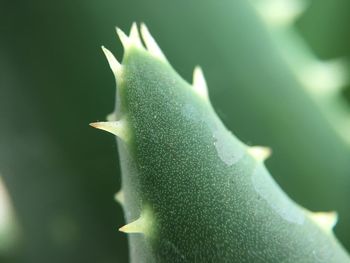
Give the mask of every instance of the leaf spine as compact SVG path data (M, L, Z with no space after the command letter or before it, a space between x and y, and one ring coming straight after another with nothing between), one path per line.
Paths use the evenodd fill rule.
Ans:
M248 152L253 158L259 162L263 162L268 158L270 157L272 152L271 148L267 147L259 146L253 146L248 148Z
M127 125L125 120L120 120L118 121L98 122L90 123L90 127L91 126L95 128L103 130L111 133L118 137L124 141L126 141L128 140L128 136Z
M144 48L141 40L138 28L136 22L132 22L134 23L132 24L129 36L129 38L132 44L139 48L143 49Z
M114 199L121 205L123 206L125 201L124 198L124 194L123 190L118 191L114 196Z
M307 6L304 0L252 0L253 5L260 14L263 19L269 24L276 27L287 26L291 25L299 16L303 13Z
M310 218L325 231L327 232L331 232L338 220L338 216L337 212L333 211L331 212L309 212Z
M108 50L108 49L103 46L101 47L106 57L110 67L115 76L116 79L119 79L121 76L122 66L115 57L112 53L112 52Z
M348 83L347 70L346 64L340 59L335 60L327 62L319 61L314 61L304 68L304 69L300 74L300 78L302 82L310 91L316 95L326 95L335 94L339 93L342 87Z
M134 221L130 223L123 226L124 227L119 228L119 231L126 233L141 233L146 235L150 235L153 228L153 215L149 207L146 207L141 213L140 217Z
M196 66L193 73L193 87L197 94L201 97L207 100L209 100L208 95L208 90L206 81L202 70L201 67L197 66Z
M125 51L132 46L133 43L129 36L126 35L120 28L116 27L116 32L118 36L118 37L120 40Z
M144 23L141 23L141 27L140 29L142 38L145 44L147 49L152 55L165 62L167 62L167 60L161 49L149 31L147 27Z
M117 121L116 117L116 113L114 111L112 112L106 116L107 121Z

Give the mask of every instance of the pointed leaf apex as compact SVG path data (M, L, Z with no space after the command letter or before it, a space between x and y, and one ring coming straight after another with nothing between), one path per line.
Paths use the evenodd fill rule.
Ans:
M264 161L271 156L272 151L271 148L267 147L259 146L248 147L248 151L253 158L260 162L262 162Z
M147 49L151 54L161 60L166 62L167 60L165 56L153 37L152 36L149 31L147 27L144 23L141 23L141 34Z
M197 66L196 66L193 73L193 87L196 92L203 98L208 100L208 91L206 81L202 70L201 67Z
M110 67L112 71L116 77L120 75L122 66L121 65L112 53L108 49L103 46L101 47L106 57Z
M128 134L125 121L120 120L120 121L101 122L97 122L91 123L89 125L95 128L103 130L111 133L115 135L125 141L127 141L127 138Z

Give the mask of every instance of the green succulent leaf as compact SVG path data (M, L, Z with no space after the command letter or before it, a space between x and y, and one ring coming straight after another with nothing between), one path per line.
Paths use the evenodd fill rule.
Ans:
M122 170L122 189L116 196L124 208L127 224L119 229L129 235L131 262L321 262L350 262L347 254L335 238L332 231L337 216L333 213L312 213L293 202L274 181L264 165L264 160L270 155L270 149L261 146L252 147L245 145L227 130L214 111L208 98L208 93L202 71L197 67L194 72L193 84L188 83L178 75L168 62L145 26L141 26L142 38L146 48L143 47L135 23L131 30L130 36L126 36L121 30L117 30L125 50L123 60L120 64L109 51L103 48L117 81L117 107L107 122L91 123L92 126L112 133L118 137L118 146Z
M323 141L316 145L320 150L322 144L327 144L326 149L318 151L328 157L322 161L321 159L316 162L311 161L317 154L297 158L310 162L304 164L304 168L319 166L321 162L332 169L323 169L319 172L311 171L301 176L307 180L299 179L299 183L304 183L298 190L301 196L308 192L315 179L319 181L319 185L323 185L318 190L319 194L315 193L315 197L319 196L316 201L324 207L326 202L330 203L332 208L338 211L342 219L336 229L336 235L348 250L350 243L350 212L348 203L349 195L349 179L350 113L350 107L343 94L343 89L349 82L349 64L346 58L337 58L330 60L321 60L308 45L294 26L296 20L310 6L310 1L306 0L249 0L262 19L261 23L265 25L267 30L276 49L286 63L287 68L296 78L300 89L298 93L302 94L305 90L304 96L310 99L315 106L312 114L318 113L322 115L325 121L319 124L320 128L317 132L321 134L320 129L329 129L334 132L325 135ZM313 197L309 196L302 202L314 205ZM300 131L300 136L305 136L306 130L304 126ZM289 176L290 182L298 181ZM314 114L309 120L316 118ZM334 152L341 151L339 155Z

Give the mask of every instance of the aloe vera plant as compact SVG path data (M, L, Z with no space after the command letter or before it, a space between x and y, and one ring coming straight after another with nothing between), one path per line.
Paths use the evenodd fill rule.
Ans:
M258 12L268 28L276 46L291 70L294 73L301 85L312 99L341 139L346 144L350 143L350 111L346 101L341 93L341 89L348 83L347 66L345 59L336 59L329 61L323 61L319 59L308 46L293 26L294 21L304 12L308 5L306 0L283 0L279 1L273 0L252 0L251 2Z
M309 7L309 1L305 0L251 0L252 5L257 11L269 32L274 46L286 63L288 69L295 77L299 84L300 92L310 99L310 104L314 105L314 113L320 113L324 120L322 129L329 129L329 133L317 147L323 148L324 154L323 161L328 168L319 173L314 172L303 175L306 180L297 182L296 178L290 176L290 180L304 185L300 193L308 193L311 185L318 181L320 193L316 195L320 204L327 203L339 212L342 219L336 230L337 235L348 249L350 245L350 211L348 207L350 179L349 175L350 169L349 151L350 147L350 108L341 90L349 83L348 72L348 64L345 58L339 58L326 61L319 59L301 36L294 26L296 20ZM307 166L321 166L319 161ZM312 161L311 156L304 161ZM301 135L305 128L300 128ZM316 203L316 199L310 203ZM325 145L320 147L321 143Z
M123 207L127 224L119 229L129 235L131 262L349 262L349 257L333 235L332 230L336 220L335 213L312 213L293 202L279 187L271 177L264 165L264 160L270 155L270 149L263 147L250 147L244 144L228 131L216 115L210 103L204 77L200 68L195 68L192 86L183 80L170 65L145 26L141 25L141 32L146 48L143 47L136 25L134 24L128 37L118 28L118 33L125 50L122 64L107 49L103 48L117 81L117 99L116 110L108 118L107 122L91 123L93 127L108 131L117 136L122 172L122 188L117 197Z

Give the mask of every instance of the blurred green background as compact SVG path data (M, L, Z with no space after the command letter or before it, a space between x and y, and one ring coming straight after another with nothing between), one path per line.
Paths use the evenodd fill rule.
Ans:
M100 49L102 44L111 49L120 61L124 52L114 30L115 25L128 32L133 21L146 23L174 68L190 82L194 65L201 65L207 78L212 103L225 124L246 143L272 146L275 154L267 164L276 179L287 193L300 203L311 209L331 209L335 206L326 194L323 202L317 202L323 187L334 187L326 184L317 188L318 181L314 181L315 187L303 190L302 170L317 176L318 170L306 168L309 165L324 170L319 158L314 162L302 158L296 163L288 157L299 155L293 147L284 155L283 147L279 148L280 138L293 139L293 134L286 134L291 127L272 121L287 118L280 97L284 95L284 83L293 83L291 76L278 70L283 63L276 52L272 52L273 47L264 26L245 0L153 0L145 1L97 0L56 1L32 0L28 1L0 0L0 174L9 194L16 218L15 230L2 233L0 239L0 262L100 262L104 263L127 262L128 255L125 235L116 231L123 223L122 209L112 198L120 186L119 168L116 144L113 137L93 130L87 124L93 121L102 120L114 107L115 85L114 78ZM315 0L297 22L296 27L321 59L330 59L340 57L350 58L350 0ZM308 105L308 100L291 91L288 101ZM328 130L318 131L320 127L314 126L315 137L327 141ZM335 149L335 154L330 153L325 159L344 154L343 149ZM344 87L344 94L350 99L350 87ZM346 188L350 180L336 182ZM297 179L289 181L289 175L294 173ZM350 167L348 156L342 162ZM268 114L274 115L274 119L268 122ZM263 95L269 93L270 101ZM312 185L311 178L305 185ZM297 111L296 116L305 113ZM289 163L293 168L285 167Z

